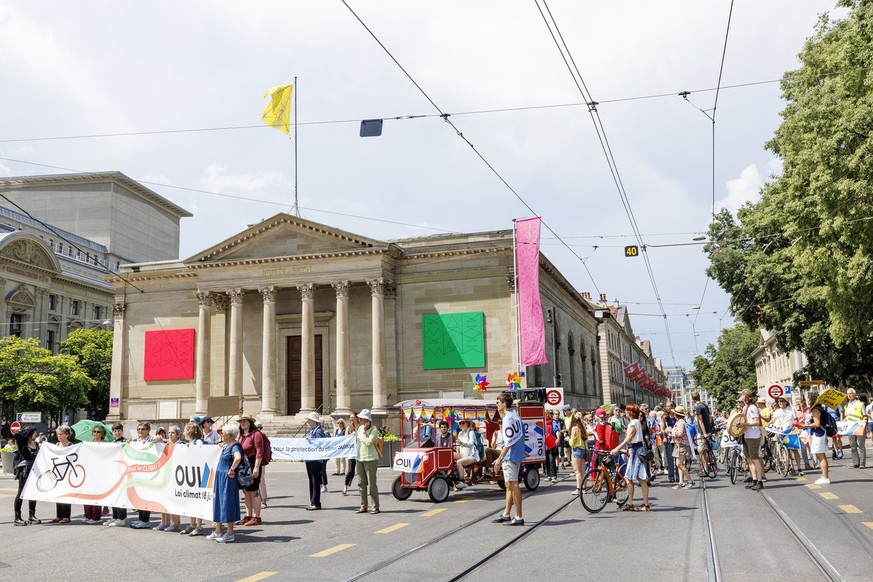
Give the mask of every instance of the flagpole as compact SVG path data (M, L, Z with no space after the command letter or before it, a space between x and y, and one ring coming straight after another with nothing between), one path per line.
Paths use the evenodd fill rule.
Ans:
M517 264L516 219L513 219L513 235L512 239L513 261L513 274L515 297L516 340L515 361L515 371L520 371L520 329L519 294L518 283ZM527 384L526 374L524 384Z
M300 213L298 201L298 129L297 116L299 97L297 75L294 78L293 98L294 116L294 200L293 211L294 215L300 217Z

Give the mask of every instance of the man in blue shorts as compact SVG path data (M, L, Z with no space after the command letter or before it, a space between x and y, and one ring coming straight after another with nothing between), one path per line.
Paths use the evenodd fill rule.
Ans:
M502 419L503 447L498 458L494 461L493 466L495 473L501 465L506 489L506 499L504 512L493 522L502 523L511 526L524 526L522 511L522 499L519 481L521 463L525 458L523 431L523 426L516 410L513 406L513 396L508 393L502 393L497 398L497 409ZM515 506L515 517L510 517L510 510Z

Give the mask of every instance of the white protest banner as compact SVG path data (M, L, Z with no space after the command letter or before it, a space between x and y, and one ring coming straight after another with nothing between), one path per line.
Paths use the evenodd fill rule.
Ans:
M42 446L24 488L22 499L62 503L100 505L151 511L211 519L214 478L221 448L213 445L178 445L159 443L95 443L85 442L63 448L48 444Z
M355 434L341 437L313 439L301 438L271 438L272 461L296 461L319 460L338 458L353 458L355 454Z
M545 450L544 419L522 419L525 448L525 453L526 461L545 461Z
M838 434L842 436L863 436L865 431L865 426L863 421L837 421Z
M422 453L399 452L394 454L394 459L392 465L393 470L406 473L421 473L424 466L423 461L427 454Z

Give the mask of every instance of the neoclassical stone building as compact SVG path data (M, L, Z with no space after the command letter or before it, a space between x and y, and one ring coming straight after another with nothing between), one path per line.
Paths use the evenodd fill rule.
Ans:
M127 265L108 279L115 287L111 415L120 419L177 419L208 412L218 397L239 397L244 411L259 414L262 420L276 423L315 410L325 414L370 408L382 415L399 400L461 393L480 398L473 389L475 374L486 374L492 383L489 399L505 385L505 376L516 368L516 324L511 230L380 241L286 214L279 214L185 260ZM587 395L592 402L601 401L595 350L597 324L590 306L541 254L541 285L544 306L560 321L559 358L575 358L562 364L574 380L567 397ZM556 374L548 367L532 375L548 386Z

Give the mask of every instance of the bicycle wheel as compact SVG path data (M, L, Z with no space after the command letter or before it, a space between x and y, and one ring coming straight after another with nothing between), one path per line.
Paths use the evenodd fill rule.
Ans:
M614 494L613 499L618 506L620 508L628 502L629 494L626 481L618 475L617 480L614 485Z
M784 446L780 446L778 450L777 456L777 460L779 467L779 472L783 477L787 477L789 473L789 461L788 450Z
M607 504L609 495L608 490L608 484L602 472L598 469L593 470L587 469L583 477L579 498L584 508L591 513L599 513Z
M718 469L716 460L711 448L704 449L704 455L707 460L707 475L711 480L716 478Z
M728 470L730 478L732 484L736 483L737 474L738 456L736 450L732 450L729 456L729 466Z

